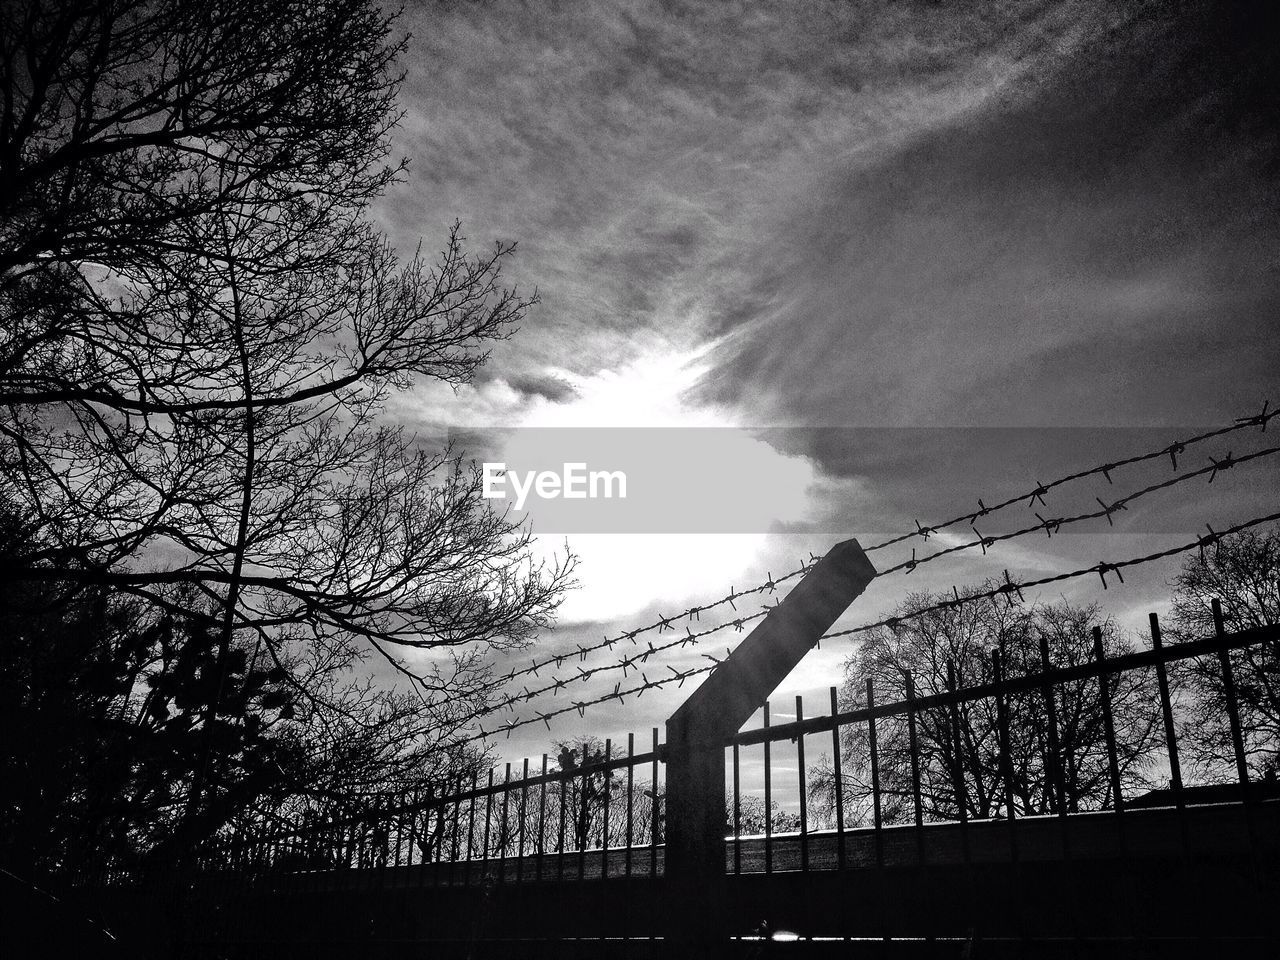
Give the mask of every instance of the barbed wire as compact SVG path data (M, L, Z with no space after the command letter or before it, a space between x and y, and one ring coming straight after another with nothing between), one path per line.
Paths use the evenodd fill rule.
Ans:
M974 526L973 530L977 539L952 546L917 559L913 550L912 558L878 572L878 578L899 572L911 573L919 566L942 557L981 547L984 556L991 545L1043 530L1050 538L1065 525L1105 517L1113 527L1112 514L1126 510L1129 504L1143 497L1164 489L1170 488L1208 474L1210 484L1223 471L1248 462L1280 453L1280 447L1272 447L1236 457L1230 451L1220 460L1210 458L1210 465L1143 488L1108 504L1095 497L1101 509L1072 516L1045 519L1037 513L1038 523L1013 531L992 536L983 536Z
M616 684L612 692L589 700L575 701L569 705L552 711L538 712L532 717L514 719L500 725L492 731L485 731L482 726L476 734L454 742L464 744L487 738L504 731L508 738L513 730L532 724L543 722L550 731L550 721L565 714L577 712L581 717L588 708L615 700L622 702L628 697L634 695L638 697L648 690L661 688L672 683L682 686L686 679L712 671L723 661L712 656L713 663L706 666L680 670L667 664L666 669L672 672L672 676L650 680L641 670L642 683L622 691L620 683Z
M1094 574L1100 577L1104 589L1108 588L1106 573L1114 573L1123 584L1122 569L1177 555L1196 549L1204 549L1217 543L1221 538L1255 526L1280 520L1280 512L1256 518L1217 532L1207 523L1208 534L1186 544L1127 560L1114 562L1101 561L1096 565L1031 580L1016 581L1004 570L1004 582L999 586L988 590L961 595L954 586L952 598L922 607L905 614L825 634L819 640L827 640L850 636L885 627L895 630L904 623L930 613L960 607L970 602L1004 596L1010 604L1024 601L1022 590Z
M801 563L796 569L775 578L769 570L767 580L755 586L741 590L731 587L728 595L706 604L693 606L671 616L663 616L651 623L590 644L577 644L571 651L532 660L529 666L511 669L493 679L478 684L457 696L472 697L506 685L523 676L538 675L541 670L551 667L558 669L566 662L576 658L583 663L589 654L603 649L608 650L623 642L635 643L637 638L650 632L674 631L679 624L686 623L700 621L701 614L728 604L736 612L736 601L761 593L774 593L779 586L807 573L820 558L811 554L809 560ZM763 614L755 614L729 619L708 629L694 633L693 637L703 637L757 618ZM653 653L689 642L687 636L653 649ZM619 669L623 660L585 672L589 675L611 669ZM442 701L429 702L425 705L428 710L443 705ZM486 713L504 707L498 706L481 712Z
M1013 531L986 537L973 528L978 540L962 543L917 559L914 549L911 559L877 572L878 578L902 571L909 574L925 563L964 551L980 548L985 556L989 546L1043 530L1050 538L1064 526L1093 519L1106 518L1112 525L1112 514L1126 510L1129 504L1154 493L1208 475L1211 484L1222 471L1265 457L1280 454L1280 447L1272 447L1236 457L1230 451L1221 460L1210 457L1210 465L1143 488L1108 504L1096 497L1101 509L1072 516L1045 519L1037 513L1038 523ZM513 708L520 702L530 701L547 692L554 695L571 683L583 682L601 673L621 669L625 678L627 670L637 662L646 662L650 656L671 649L690 645L707 636L733 625L741 633L743 625L764 615L767 609L763 612L733 620L702 631L690 632L686 626L686 635L670 642L656 646L650 643L641 657L624 657L618 661L589 668L579 668L576 674L568 678L556 677L551 683L531 690L527 687L475 712L470 719ZM583 662L592 648L580 646L577 651L550 658L557 668L576 657Z
M663 644L646 643L645 647L617 661L590 668L578 668L578 673L569 677L555 677L549 684L533 689L527 688L503 698L496 703L474 713L472 719L514 707L519 702L532 700L549 692L554 696L571 683L583 682L600 673L621 669L625 678L629 669L639 670L638 664L645 664L652 657L665 651L698 643L704 637L729 627L735 628L736 632L742 632L747 624L763 618L772 610L773 606L767 606L754 613L742 616L699 632L694 632L686 628L686 634ZM572 659L577 653L567 654L563 659Z
M1237 458L1229 451L1221 461L1210 458L1209 466L1139 490L1108 505L1099 498L1100 510L1069 517L1045 518L1036 513L1038 523L1002 535L984 536L976 530L975 521L1026 500L1029 507L1045 503L1045 494L1069 482L1101 474L1112 484L1111 472L1120 468L1168 456L1175 471L1178 457L1190 446L1257 425L1264 433L1270 420L1280 414L1266 400L1259 414L1235 418L1232 424L1180 440L1160 448L1065 475L989 507L978 497L979 511L926 527L915 521L915 530L863 548L867 554L918 537L927 542L932 534L967 521L978 538L917 559L913 549L912 558L878 572L877 577L899 572L911 573L921 564L962 551L980 548L985 556L988 546L1043 530L1050 536L1064 525L1105 517L1111 525L1111 516L1141 497L1209 473L1210 484L1222 470L1280 452L1280 448L1270 448ZM476 696L508 685L521 676L538 675L543 668L560 668L575 657L583 663L588 655L626 641L635 644L638 636L654 631L674 630L678 622L700 620L701 614L728 604L736 611L736 600L756 594L776 592L778 586L808 572L820 557L812 555L796 569L776 578L769 571L767 581L740 591L732 587L726 596L671 616L660 616L657 621L590 644L577 644L573 651L532 660L529 666L510 670L469 690L464 696ZM583 669L567 679L558 677L542 687L509 695L472 713L471 719L495 713L549 692L554 695L571 683L585 681L601 673L622 669L623 675L637 660L625 656L618 661ZM742 625L765 615L766 611L734 619L695 633L686 626L686 636L658 646L649 643L641 663L656 653L686 645L731 626L741 632Z
M993 589L961 595L953 586L953 598L919 608L903 615L824 634L815 643L859 634L885 627L895 630L904 623L930 613L962 606L967 603L1004 596L1010 604L1024 602L1022 590L1094 574L1100 575L1104 589L1108 588L1106 573L1114 573L1123 584L1122 569L1212 546L1224 537L1255 526L1280 520L1280 512L1247 521L1219 531L1206 524L1209 533L1185 544L1126 560L1113 562L1102 561L1092 566L1031 580L1016 581L1004 570L1004 582ZM487 731L480 726L476 734L456 741L460 745L505 733L508 739L512 731L531 724L544 723L550 731L552 719L575 712L584 717L586 709L616 700L620 702L633 695L638 697L648 690L661 688L673 683L683 686L684 681L716 669L723 660L705 654L712 662L706 666L682 670L666 665L672 676L651 680L641 670L642 684L624 690L616 683L613 691L595 698L577 701L557 710L537 712L532 717L516 718ZM768 607L756 616L766 616L774 608Z
M979 510L939 523L924 527L916 520L916 530L864 548L867 553L920 537L925 541L932 534L958 524L969 524L998 511L1025 501L1032 508L1037 500L1044 504L1044 495L1055 488L1077 480L1101 474L1112 484L1111 472L1119 468L1169 456L1173 469L1177 470L1177 456L1185 452L1187 447L1257 425L1264 432L1269 421L1280 414L1280 408L1271 411L1268 399L1259 414L1235 418L1232 424L1173 442L1164 447L1126 458L1108 462L1058 478L1048 483L1037 482L1036 488L987 507L982 498L978 498Z

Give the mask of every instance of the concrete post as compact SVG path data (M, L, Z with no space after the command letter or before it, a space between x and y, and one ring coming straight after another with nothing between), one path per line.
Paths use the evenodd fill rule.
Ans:
M824 556L667 721L667 819L665 877L671 897L671 939L708 945L729 935L725 925L725 745L876 575L876 571L855 539L840 543Z

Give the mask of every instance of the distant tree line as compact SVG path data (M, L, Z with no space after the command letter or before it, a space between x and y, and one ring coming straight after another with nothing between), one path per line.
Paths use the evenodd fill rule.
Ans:
M1002 757L996 699L967 701L957 708L916 711L914 768L906 715L877 720L877 756L883 822L898 823L914 819L917 778L923 816L936 819L1004 817L1010 795L1017 816L1102 809L1114 803L1098 680L1054 684L1049 703L1040 689L1007 696L1008 755ZM841 700L843 710L865 706L869 680L877 703L905 701L909 692L922 697L995 681L996 650L1004 679L1040 673L1046 664L1064 668L1095 660L1094 629L1099 628L1104 656L1112 659L1137 647L1096 604L1010 603L1004 598L977 598L991 583L959 595L970 602L908 616L952 597L922 593L908 596L896 611L901 623L869 632L847 662ZM1162 632L1167 643L1213 636L1212 599L1221 600L1226 631L1280 623L1280 533L1244 531L1186 560L1172 583L1173 603ZM1235 769L1221 669L1216 656L1203 656L1170 666L1180 758L1189 775L1207 782L1234 780ZM1108 682L1121 787L1127 797L1163 784L1166 776L1163 723L1154 670L1142 669L1111 675ZM1275 778L1280 754L1280 643L1269 641L1231 652L1248 764L1254 777ZM873 804L868 724L849 724L841 730L841 773L846 825L870 824ZM820 823L834 821L834 768L829 755L817 765L809 780L810 811Z

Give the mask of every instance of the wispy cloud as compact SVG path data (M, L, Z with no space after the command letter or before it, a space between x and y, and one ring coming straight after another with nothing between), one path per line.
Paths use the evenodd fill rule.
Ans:
M784 566L831 543L832 533L895 533L975 507L974 497L1008 495L1039 479L1171 436L1092 431L1086 444L1040 427L1215 424L1256 405L1274 386L1280 343L1271 330L1280 302L1275 250L1280 248L1280 133L1272 116L1280 91L1270 32L1244 12L1224 17L1214 4L844 2L840 0L705 3L621 0L607 4L416 3L408 13L414 39L396 148L412 160L411 179L377 211L401 246L435 238L457 217L473 242L519 241L508 277L543 296L517 338L499 346L481 381L456 391L427 385L399 399L395 415L418 426L612 426L733 425L949 427L955 430L850 437L814 428L761 435L784 458L803 459L814 514L785 537L672 544L583 543L592 567L606 571L543 644L556 650ZM922 567L910 587L944 590L995 574L1063 570L1171 544L1209 519L1193 493L1151 514L1137 508L1116 527ZM1163 571L1138 569L1123 593L1068 583L1060 591L1076 599L1104 599L1134 617L1167 593ZM595 712L597 727L634 728L662 718L688 690L645 697L643 712L612 705ZM1275 478L1264 470L1214 484L1216 513L1229 517ZM904 596L903 581L873 584L850 617L887 612ZM838 675L843 648L809 657L794 680L802 685ZM1037 428L979 435L972 426ZM533 751L546 731L526 730Z
M506 237L522 244L512 275L539 286L544 301L518 343L498 353L498 363L562 366L584 372L631 353L637 334L657 331L682 348L766 319L795 291L796 266L816 253L793 235L798 210L825 217L819 201L834 174L867 166L999 96L1017 97L1017 86L1076 41L1075 7L1039 12L1014 3L962 10L924 5L823 3L734 4L622 3L593 5L589 16L577 5L425 5L412 12L416 38L406 91L409 114L396 144L413 160L413 187L393 197L384 214L406 241L458 215L474 238Z

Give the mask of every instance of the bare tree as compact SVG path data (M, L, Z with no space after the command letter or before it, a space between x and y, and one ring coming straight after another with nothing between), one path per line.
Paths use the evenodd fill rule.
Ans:
M1096 606L1076 607L1067 603L1018 605L978 598L871 632L847 663L843 696L846 709L865 702L865 681L871 677L879 704L906 700L906 674L910 672L918 698L947 691L952 663L957 689L993 681L992 649L1001 651L1006 677L1038 673L1042 670L1041 639L1045 641L1053 667L1067 667L1093 659L1092 626L1101 626L1105 653L1111 657L1131 649L1112 620L1100 620ZM969 818L992 818L1006 811L1005 786L1010 784L1017 813L1036 814L1057 810L1057 790L1051 790L1048 714L1042 693L1035 691L1008 697L1010 741L1008 770L1001 759L997 703L994 698L967 701L957 708L954 726L949 708L918 711L915 716L921 803L926 817L957 818L962 805ZM1112 800L1098 682L1087 680L1055 685L1053 693L1058 742L1054 764L1061 772L1061 802L1071 811L1107 806ZM1143 784L1159 717L1150 676L1130 671L1110 678L1109 692L1113 706L1122 783ZM914 787L909 727L904 715L877 721L877 743L883 819L900 823L914 816ZM870 822L872 789L867 725L844 727L842 747L846 824ZM832 767L820 765L809 788L819 817L833 809ZM937 603L945 597L920 594L909 596L898 612L899 617Z
M345 668L329 660L288 657L288 671L275 665L253 634L237 633L222 671L217 660L218 611L186 587L175 587L174 605L207 611L205 617L173 614L93 584L41 582L34 585L7 583L0 587L0 688L5 736L0 758L0 858L26 876L96 876L102 870L137 872L159 865L194 842L267 811L294 824L326 814L350 818L373 797L404 796L480 760L478 752L460 746L442 753L414 736L421 724L418 699L347 677ZM217 761L206 769L209 786L197 817L188 816L188 797L207 742L215 744ZM0 513L0 553L22 552L31 546L12 539L16 526ZM289 674L340 709L319 710L287 681ZM211 725L206 717L213 698L220 700Z
M737 815L739 836L760 836L766 833L766 811L764 799L761 795L743 793L737 801L738 808ZM774 835L796 832L800 829L799 815L784 810L777 801L771 798L768 810L768 831ZM734 834L735 800L733 792L729 791L726 800L726 832L729 836Z
M401 260L367 219L367 205L394 181L402 168L386 161L398 81L392 21L370 0L337 0L328 4L110 0L68 5L29 0L4 6L0 170L0 491L39 548L6 560L4 575L28 582L94 582L180 616L216 615L217 682L199 725L211 731L229 686L230 655L244 634L296 692L335 726L364 723L326 678L355 666L370 650L382 655L412 683L412 697L432 705L401 733L443 744L486 703L486 657L493 649L523 645L548 621L569 581L571 560L545 566L532 562L527 530L488 509L476 474L452 450L432 451L385 419L388 398L423 378L465 384L487 356L487 345L510 335L533 301L499 284L508 244L471 257L455 224L438 258ZM189 792L189 817L195 820L215 771L212 738ZM406 647L439 651L427 667L409 665Z
M1171 585L1174 591L1170 636L1185 641L1214 636L1215 627L1211 600L1220 600L1224 630L1231 632L1280 624L1280 535L1274 528L1262 532L1247 530L1223 539L1202 554L1189 554ZM1235 683L1245 751L1250 768L1257 774L1274 777L1280 764L1280 641L1271 640L1230 652L1229 658ZM1229 725L1226 690L1219 658L1213 655L1179 663L1174 670L1183 709L1180 736L1190 760L1198 762L1208 776L1234 777L1234 752Z

